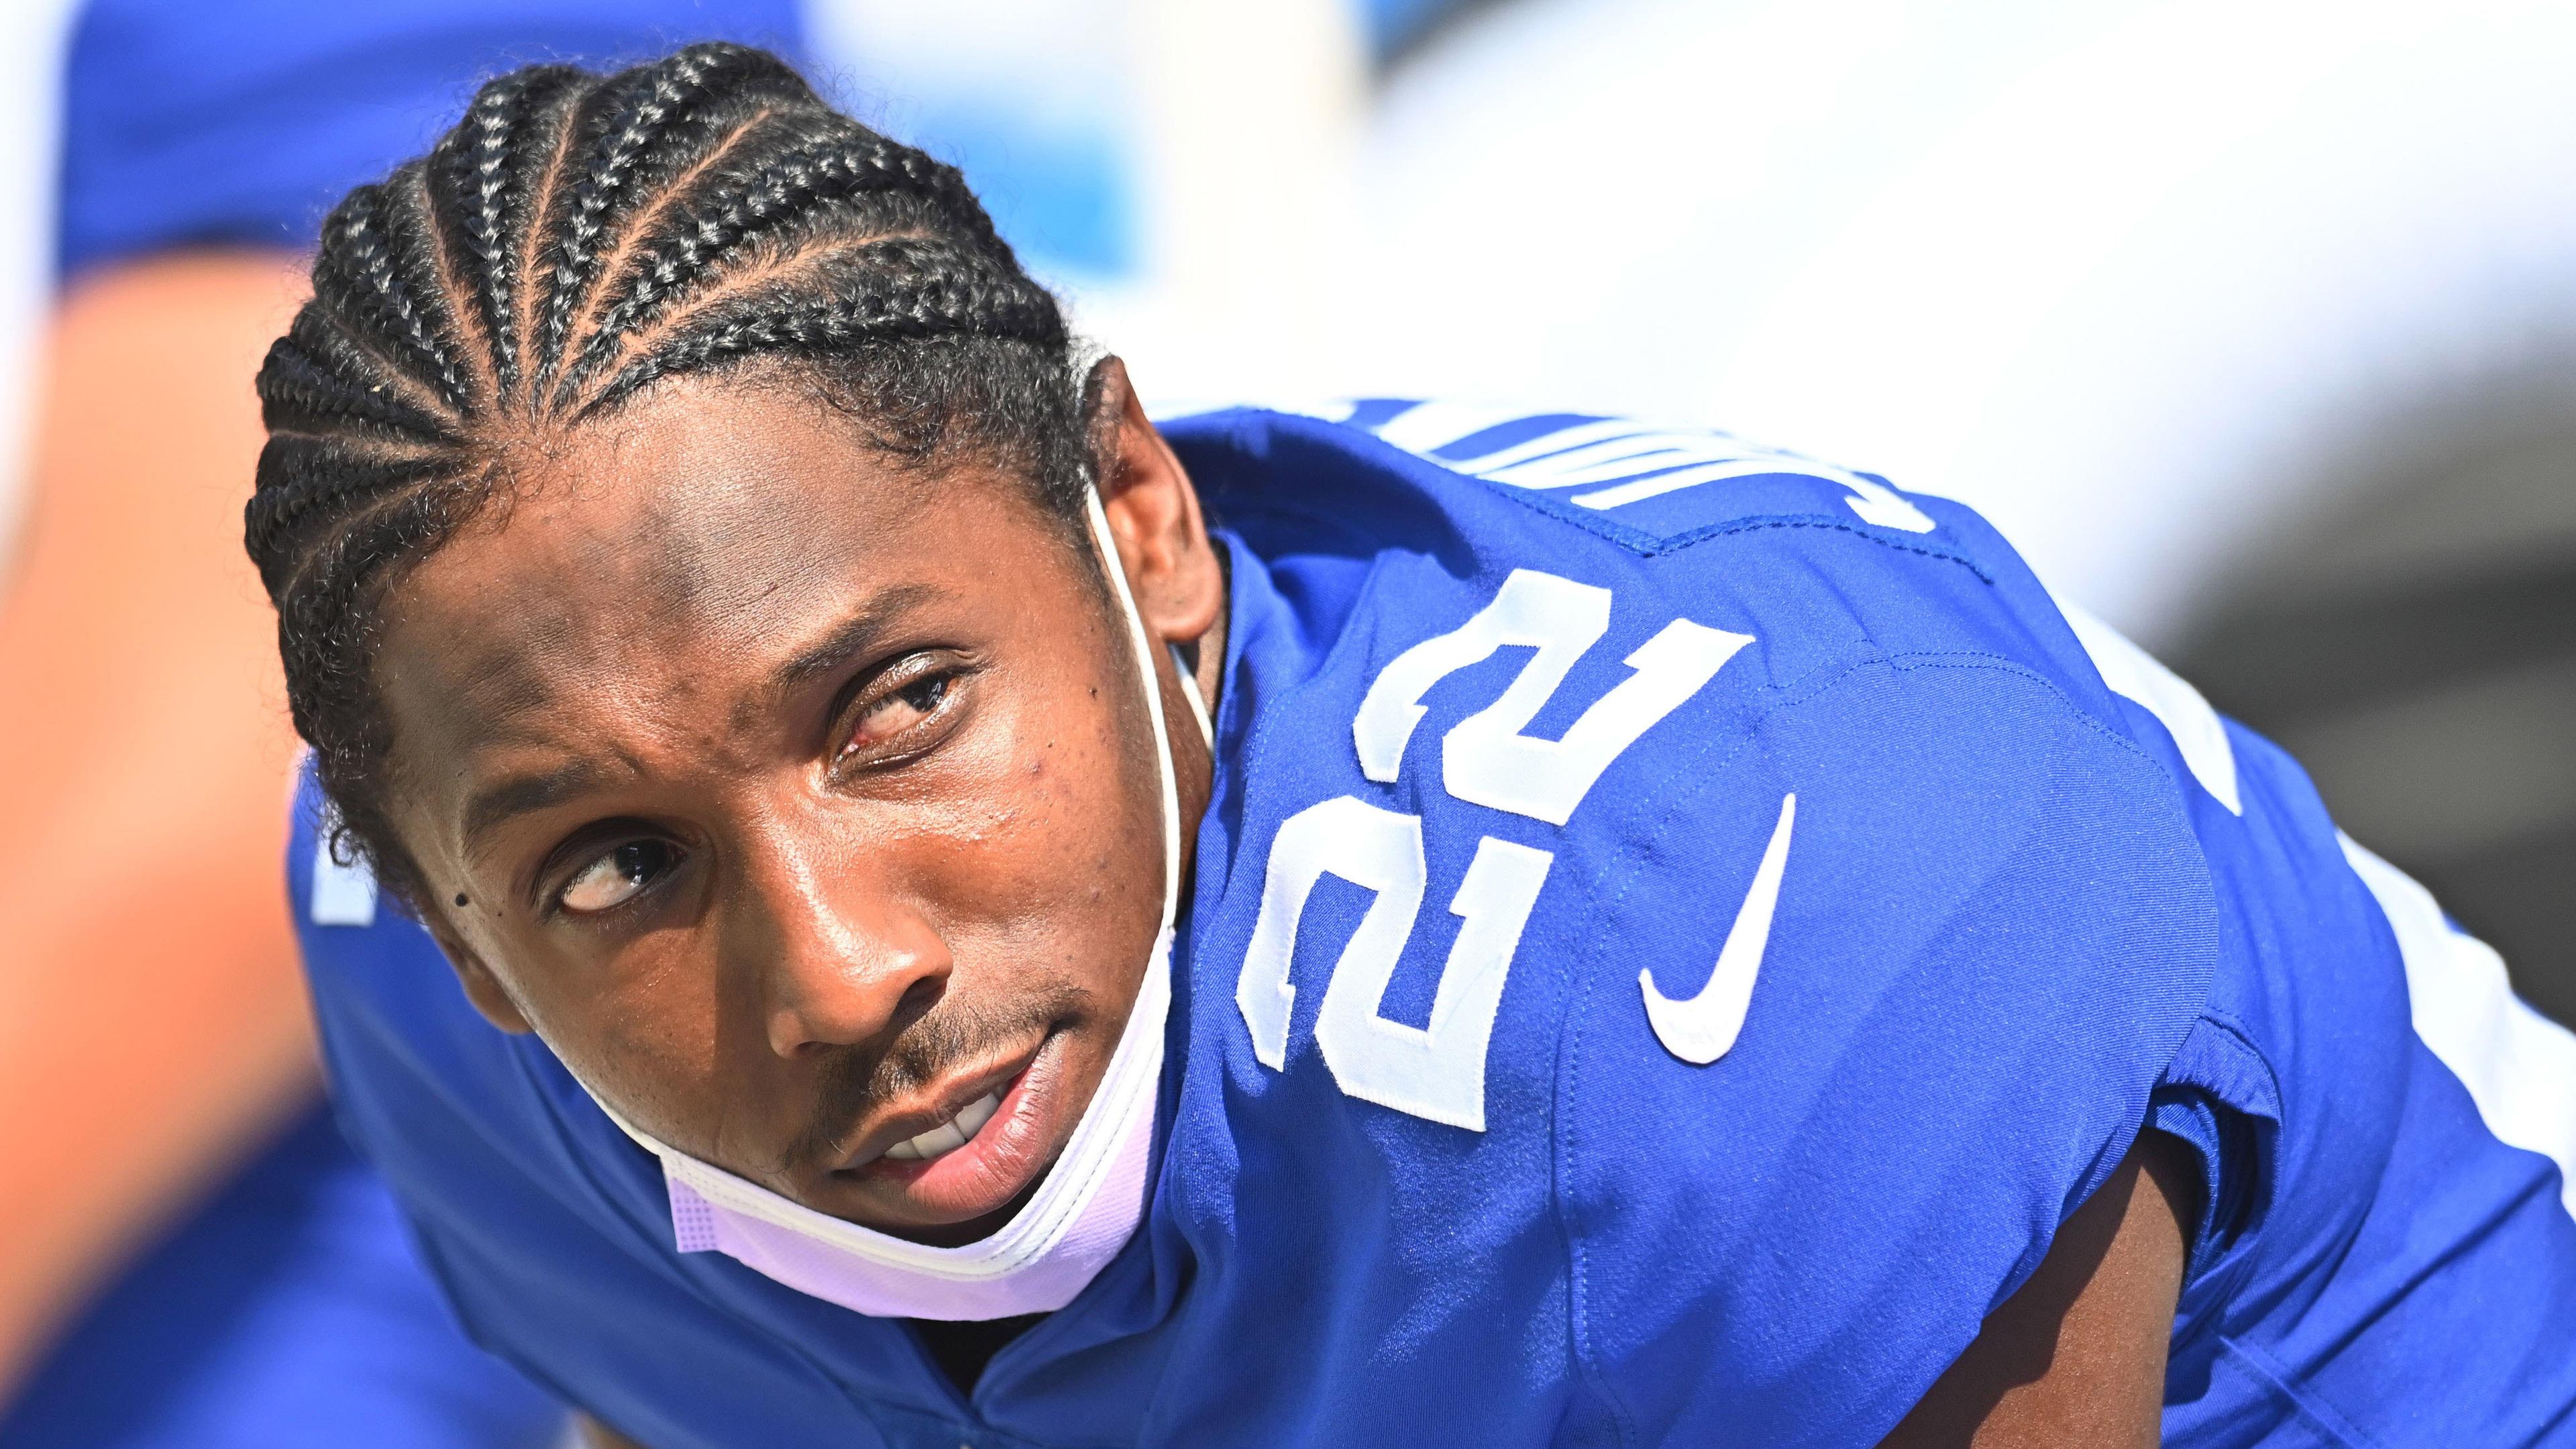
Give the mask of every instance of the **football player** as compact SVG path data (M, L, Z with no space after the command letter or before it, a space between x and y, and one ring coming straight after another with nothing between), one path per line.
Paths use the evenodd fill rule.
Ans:
M1148 421L1119 362L1086 353L952 171L827 109L761 52L702 46L612 77L541 67L493 83L428 157L352 194L326 225L313 299L260 373L270 436L246 519L314 769L292 867L327 1050L347 1117L406 1203L446 1289L480 1339L641 1445L2520 1444L2576 1442L2576 1042L2512 1000L2498 964L2399 873L2339 837L2297 767L2107 629L2062 609L1973 513L1858 473L1705 432L1394 401Z

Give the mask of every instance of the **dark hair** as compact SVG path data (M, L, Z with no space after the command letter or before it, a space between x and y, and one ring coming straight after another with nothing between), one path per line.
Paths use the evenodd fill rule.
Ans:
M784 360L852 419L869 445L927 467L965 449L1022 477L1059 519L1078 519L1088 454L1086 378L1056 300L1027 276L955 170L831 110L776 56L732 44L703 44L607 77L564 66L531 66L488 83L428 155L350 193L324 222L309 301L270 351L256 383L268 432L246 514L246 546L276 609L290 708L338 817L334 849L367 856L391 891L417 905L423 885L384 808L390 730L370 676L382 601L393 582L506 492L512 447L615 410L661 379Z

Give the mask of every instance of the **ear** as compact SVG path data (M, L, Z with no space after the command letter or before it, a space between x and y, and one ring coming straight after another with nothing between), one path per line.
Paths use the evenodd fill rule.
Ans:
M452 925L434 907L421 912L421 921L454 969L471 1004L494 1027L509 1034L527 1034L533 1031L532 1024L476 951L461 938Z
M1094 452L1100 463L1100 487L1104 508L1146 628L1167 643L1188 644L1201 640L1217 624L1224 604L1224 580L1194 487L1178 459L1145 414L1121 360L1110 356L1096 365L1091 381Z

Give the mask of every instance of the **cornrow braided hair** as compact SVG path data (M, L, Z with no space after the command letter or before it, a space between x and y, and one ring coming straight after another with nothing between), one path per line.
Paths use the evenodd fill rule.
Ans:
M1028 277L956 170L830 110L784 62L759 49L711 42L606 77L560 64L525 68L487 83L429 154L348 195L324 222L310 300L270 351L256 382L268 435L245 514L246 547L276 608L291 711L338 816L335 851L367 858L397 897L417 903L421 881L393 834L383 800L390 731L370 677L382 602L393 582L506 492L505 462L515 444L612 413L660 380L772 361L799 368L877 447L918 463L968 448L1013 470L1060 519L1078 520L1091 449L1085 376L1056 299Z

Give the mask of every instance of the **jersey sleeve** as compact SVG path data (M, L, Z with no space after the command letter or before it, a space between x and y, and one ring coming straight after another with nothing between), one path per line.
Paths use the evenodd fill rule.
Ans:
M2173 777L2066 680L1992 654L1885 655L1779 689L1748 727L1691 741L1641 858L1607 871L1598 930L1624 949L1582 977L1562 1054L1557 1152L1573 1259L1578 1342L1608 1409L1640 1441L1807 1445L1874 1443L1892 1428L2040 1262L2062 1221L2108 1177L2154 1113L2170 1067L2200 1019L2221 951L2217 893ZM1686 1028L1722 997L1730 971L1749 995L1739 1029L1712 1061ZM2225 1082L2198 1071L2190 1101L2224 1107Z
M602 65L644 59L693 40L732 39L794 52L799 40L797 8L784 0L373 0L359 5L290 0L195 5L163 0L97 0L83 7L72 36L66 73L59 263L65 275L117 258L190 245L310 247L322 218L343 193L428 148L485 78L523 63L560 60Z

